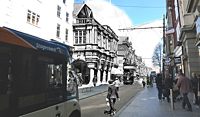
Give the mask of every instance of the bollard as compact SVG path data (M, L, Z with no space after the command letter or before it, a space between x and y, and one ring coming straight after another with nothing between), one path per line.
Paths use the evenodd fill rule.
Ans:
M175 109L174 105L173 96L173 91L174 90L170 89L170 96L171 108L173 111Z

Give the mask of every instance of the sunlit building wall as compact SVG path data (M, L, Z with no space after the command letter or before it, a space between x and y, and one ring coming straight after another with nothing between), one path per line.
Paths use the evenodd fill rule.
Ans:
M66 44L72 45L73 41L72 24L72 18L73 7L74 1L72 0L20 0L1 0L0 3L1 4L0 11L0 26L2 27L6 27L10 28L26 33L42 38L48 40L53 39Z
M177 22L176 23L177 44L176 48L174 50L174 56L177 57L177 56L180 57L181 61L180 65L176 67L178 68L176 69L181 69L185 74L186 76L190 77L192 73L192 72L196 72L198 74L200 73L200 69L199 71L200 65L200 61L198 45L198 40L197 36L198 36L197 30L196 26L197 27L196 23L198 22L198 0L192 0L194 1L188 0L177 0L179 1L174 1L173 5L178 7L175 7L176 15ZM175 62L177 61L174 58ZM167 0L169 1L171 0Z

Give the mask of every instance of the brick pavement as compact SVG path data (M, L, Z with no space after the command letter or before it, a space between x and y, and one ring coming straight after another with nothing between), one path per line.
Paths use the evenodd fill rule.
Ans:
M196 106L192 104L193 112L190 112L185 110L181 108L181 101L174 103L175 108L174 111L171 107L170 103L169 103L165 100L161 102L158 100L157 95L157 90L155 86L153 87L145 88L144 90L139 93L138 94L136 97L129 101L129 103L122 108L115 116L116 117L200 117L200 109L195 107ZM189 95L190 99L191 104L192 103L191 99L191 94Z

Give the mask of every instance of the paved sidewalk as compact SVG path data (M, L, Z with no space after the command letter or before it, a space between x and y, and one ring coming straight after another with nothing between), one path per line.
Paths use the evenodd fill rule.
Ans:
M89 90L83 92L83 90L82 92L83 88L79 88L79 97L80 101L82 99L88 98L88 97L96 95L102 93L106 92L108 88L108 84L102 84L100 85L95 87L91 86L92 87L90 92ZM141 79L139 80L135 80L135 84L137 82L141 84L142 80ZM124 85L122 81L120 87Z
M193 112L190 112L182 109L181 106L181 102L177 102L173 105L175 105L175 109L173 111L171 108L170 103L169 103L165 100L161 102L158 100L157 95L157 90L155 86L154 87L146 88L142 91L126 105L120 110L118 112L115 116L116 117L200 117L200 109L195 107L192 103L191 99L190 101L193 107ZM190 96L191 98L191 95Z
M104 84L94 87L91 88L91 91L82 92L82 89L79 89L79 98L80 100L83 99L96 95L104 92L107 91L108 85L109 84Z
M91 86L91 91L89 90L83 92L83 90L82 92L83 88L79 88L79 98L80 100L83 99L96 95L102 93L106 92L108 89L108 84L101 84L101 85L94 87L95 86ZM135 80L135 83L138 82L141 84L141 81ZM122 87L124 85L121 81L121 83L120 87Z

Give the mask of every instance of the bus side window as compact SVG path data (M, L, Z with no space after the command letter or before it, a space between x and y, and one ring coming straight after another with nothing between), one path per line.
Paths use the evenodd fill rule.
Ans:
M11 64L12 62L9 55L9 52L5 51L7 52L1 52L2 51L4 50L0 50L0 91L0 95L5 94L11 93L9 91L10 87L11 77Z
M11 76L10 78L11 74L11 62L8 48L5 48L1 46L0 49L0 100L1 98L0 103L0 113L3 110L5 110L9 108L9 96L10 92L9 91L10 87L8 86L12 86L10 84Z
M58 101L62 99L63 99L63 94L62 90L63 92L62 87L63 86L62 79L62 64L54 65L56 64L48 64L48 99L51 100L58 100Z
M8 61L4 59L6 58L1 57L0 60L0 96L2 94L6 94L7 92L9 79L8 81L8 70L9 66L8 65Z
M76 98L77 94L76 95L77 91L77 83L76 80L77 82L76 78L77 80L76 76L77 77L75 73L73 71L69 71L69 75L67 81L67 98L70 99Z
M62 66L61 65L57 65L49 64L48 67L48 72L49 82L49 86L52 87L57 88L55 87L59 88L57 87L62 87L62 83L63 85L62 80Z

